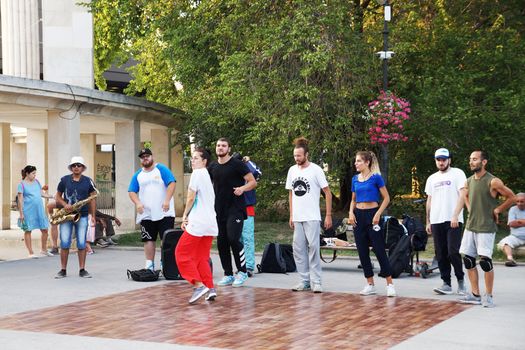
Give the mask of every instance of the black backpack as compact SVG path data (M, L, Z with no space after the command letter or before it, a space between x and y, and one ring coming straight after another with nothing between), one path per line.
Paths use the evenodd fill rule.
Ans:
M403 218L403 225L406 227L411 240L411 246L413 251L424 251L428 240L428 236L423 222L416 218L410 216L404 213Z
M261 261L257 266L259 272L274 273L279 273L294 272L296 268L295 262L293 258L293 249L291 245L287 244L269 243L265 246Z
M127 270L127 273L128 279L133 279L134 281L147 282L157 281L159 278L160 270L157 270L153 271L149 269L141 269L139 270Z
M385 248L390 251L397 244L401 237L407 233L405 227L399 223L398 219L394 217L385 217L382 223L382 230L385 241Z
M389 253L389 261L391 266L392 272L392 278L396 278L400 276L401 273L409 270L411 253L410 238L408 234L403 234L400 238L396 245L392 249Z

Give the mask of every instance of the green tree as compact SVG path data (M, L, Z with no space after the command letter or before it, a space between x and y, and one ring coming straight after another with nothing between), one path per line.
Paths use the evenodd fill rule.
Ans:
M187 145L191 139L209 148L220 135L230 137L236 150L249 155L262 167L265 175L259 187L262 199L272 204L279 198L287 198L282 183L292 159L292 140L301 134L311 140L311 158L314 162L327 164L331 181L339 184L339 206L348 203L348 186L353 170L353 155L358 149L375 149L366 135L370 122L363 117L369 101L377 97L381 84L381 65L373 53L381 49L382 8L369 0L308 0L197 1L169 0L92 0L91 6L95 20L95 55L97 86L104 88L103 71L112 64L134 59L138 63L131 70L133 77L127 93L145 95L148 99L183 109L188 115L180 124L179 142ZM416 165L421 182L434 170L432 155L436 148L446 146L453 152L455 165L467 170L467 158L473 148L483 147L492 154L490 170L514 188L523 190L525 184L523 158L524 141L517 130L524 130L524 74L523 5L518 0L408 0L402 2L392 1L391 44L396 55L390 62L390 87L399 96L407 99L412 105L411 121L406 124L407 143L390 145L389 189L393 194L410 192L410 169ZM178 92L176 82L185 87Z

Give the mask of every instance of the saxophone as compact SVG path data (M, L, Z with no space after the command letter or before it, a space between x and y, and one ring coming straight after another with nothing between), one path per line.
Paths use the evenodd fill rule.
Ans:
M72 205L72 209L67 212L65 208L59 209L55 208L52 213L50 217L50 223L54 225L60 224L66 221L78 222L80 218L80 214L79 210L93 199L97 197L98 194L94 194L83 200L77 202Z

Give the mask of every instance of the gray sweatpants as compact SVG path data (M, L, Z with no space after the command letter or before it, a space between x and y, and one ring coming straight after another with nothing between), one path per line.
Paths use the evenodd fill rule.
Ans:
M320 221L306 221L304 222L294 222L293 250L294 258L298 272L303 282L310 283L321 284L321 276L320 247Z

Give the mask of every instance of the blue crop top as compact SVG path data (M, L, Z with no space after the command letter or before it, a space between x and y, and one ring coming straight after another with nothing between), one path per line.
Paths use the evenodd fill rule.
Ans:
M362 182L358 181L358 174L352 178L351 192L355 192L356 196L356 202L379 202L381 197L380 191L379 189L385 186L384 181L380 174L374 174L367 179L366 181Z

